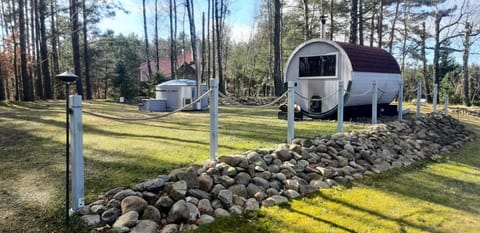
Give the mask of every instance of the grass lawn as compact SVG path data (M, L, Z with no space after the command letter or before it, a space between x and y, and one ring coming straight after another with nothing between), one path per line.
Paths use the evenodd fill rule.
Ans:
M234 217L218 220L213 224L201 227L198 232L448 232L480 232L480 225L480 138L459 150L447 155L443 163L425 163L375 176L364 181L319 192L307 198L296 200L285 206L266 208L242 218ZM65 122L64 101L13 104L0 102L0 232L63 232L65 151ZM84 125L85 183L87 202L94 200L97 195L111 188L119 186L130 186L142 180L167 173L171 169L205 161L209 155L209 112L182 112L159 120L126 122L108 120L84 114ZM287 121L277 120L275 108L259 109L234 106L224 106L220 108L219 143L219 155L240 153L254 148L269 147L285 142ZM100 101L84 102L84 110L131 117L143 117L153 115L138 112L135 106L124 105ZM336 132L336 123L331 121L303 121L296 124L296 137L311 137ZM480 131L480 119L455 115L476 129ZM363 124L346 123L345 132L365 128Z

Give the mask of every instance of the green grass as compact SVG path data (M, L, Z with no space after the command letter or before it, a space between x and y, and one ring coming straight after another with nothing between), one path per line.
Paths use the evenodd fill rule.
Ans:
M480 146L478 140L449 155L449 159L442 163L428 164L392 171L355 184L322 191L307 198L296 200L285 206L262 209L243 218L235 217L217 220L214 224L200 228L199 232L402 232L428 231L445 232L473 232L480 227L480 220L477 216L480 211L480 157L478 153ZM65 121L64 102L50 101L33 103L1 103L0 109L0 232L63 232L63 218L65 154ZM142 180L168 173L171 169L205 161L209 155L209 112L182 112L168 117L150 121L136 122L123 122L104 119L85 114L83 119L84 125L85 183L87 202L95 199L98 194L116 186L130 186ZM240 153L255 148L270 147L285 142L287 122L276 118L276 108L260 109L233 106L221 106L220 111L219 155ZM106 113L119 116L140 117L155 115L140 113L132 106L100 101L84 102L84 110ZM332 121L304 121L296 123L296 137L312 137L336 132L336 123ZM345 131L365 128L364 124L346 123ZM479 129L480 122L479 118L465 118L464 121Z

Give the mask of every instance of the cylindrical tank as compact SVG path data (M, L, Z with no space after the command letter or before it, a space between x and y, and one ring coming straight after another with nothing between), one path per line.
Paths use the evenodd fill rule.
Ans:
M181 79L176 80L172 80L164 82L156 86L156 99L166 99L166 107L167 111L173 111L177 109L188 105L194 101L196 97L196 80ZM201 102L201 110L208 108L208 98L205 97ZM201 84L202 90L201 94L202 94L209 90L206 84ZM196 109L194 105L184 110L191 110Z

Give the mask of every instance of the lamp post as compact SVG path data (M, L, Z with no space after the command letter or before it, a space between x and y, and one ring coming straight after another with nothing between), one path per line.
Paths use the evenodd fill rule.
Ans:
M66 90L65 94L66 102L66 157L66 173L65 177L66 181L66 197L65 201L66 211L65 213L66 221L67 226L69 223L69 170L69 165L70 161L69 160L70 153L69 146L70 148L69 141L69 113L70 115L69 106L69 95L70 83L71 83L75 82L78 78L78 76L68 71L67 71L57 75L56 74L56 78L60 81L65 82Z

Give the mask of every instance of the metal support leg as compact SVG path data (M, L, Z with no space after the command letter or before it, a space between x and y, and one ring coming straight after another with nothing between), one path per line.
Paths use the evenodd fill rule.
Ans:
M295 90L294 83L293 81L289 81L288 84L288 116L288 121L287 138L287 142L289 145L292 141L294 137L294 100Z
M77 211L85 205L84 200L84 174L83 151L83 137L82 114L82 96L78 95L72 95L69 97L70 101L70 112L71 116L70 129L71 138L72 158L71 162L72 172L72 194L73 202L72 207L73 211Z
M218 94L219 96L218 89L218 80L216 79L210 79L210 87L212 91L210 94L210 160L213 161L217 161L218 153Z
M338 96L337 115L337 131L339 132L343 132L343 126L344 108L344 82L343 80L339 80L338 83Z

